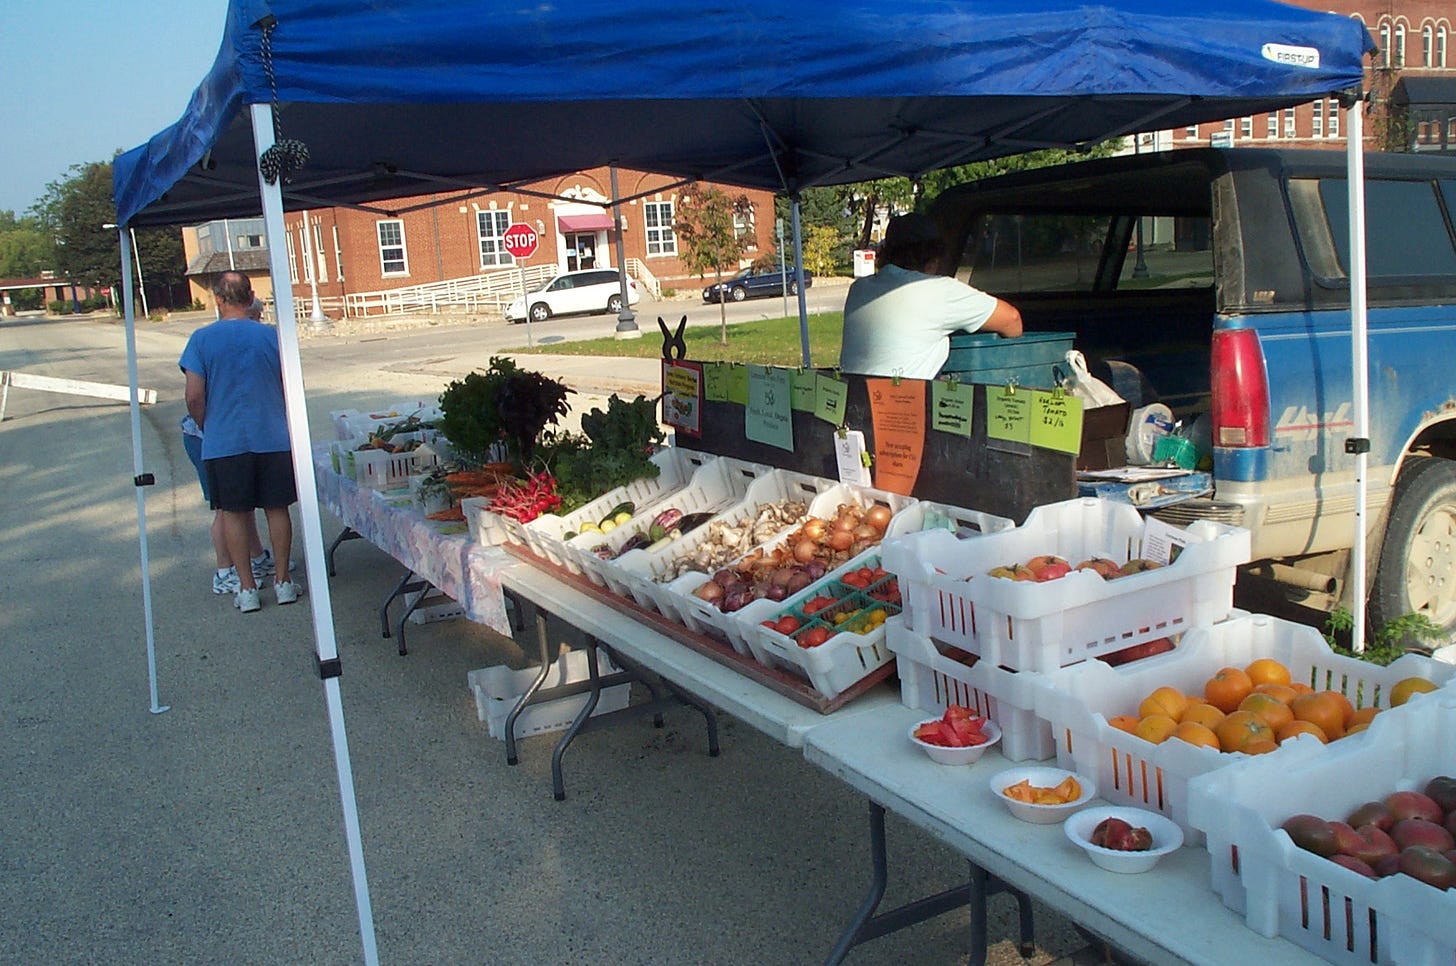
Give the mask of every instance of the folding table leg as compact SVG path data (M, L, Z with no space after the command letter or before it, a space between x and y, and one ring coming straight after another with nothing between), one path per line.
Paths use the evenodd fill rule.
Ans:
M540 672L507 716L504 727L507 747L507 763L515 766L519 762L514 729L516 720L526 707L532 696L536 694L544 684L550 672L552 664L549 655L549 641L546 615L533 605L528 605L529 613L534 616L540 655Z
M326 572L329 577L336 576L334 556L336 550L345 540L359 539L363 536L353 529L346 526L332 542L327 550L326 557L327 568Z

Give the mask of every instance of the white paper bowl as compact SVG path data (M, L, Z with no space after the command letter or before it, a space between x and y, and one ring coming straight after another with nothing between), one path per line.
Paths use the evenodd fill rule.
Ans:
M1156 812L1123 806L1105 806L1085 809L1069 817L1064 823L1064 831L1070 840L1085 850L1092 862L1105 870L1117 873L1140 873L1152 869L1161 857L1182 846L1184 839L1183 831L1177 824ZM1098 824L1108 817L1118 817L1135 827L1145 827L1152 835L1153 844L1150 850L1136 852L1112 850L1092 844L1091 837Z
M931 744L915 737L915 732L921 725L941 719L933 718L918 723L910 728L907 734L912 743L920 748L935 762L945 765L967 765L978 761L986 749L990 748L998 742L1002 733L994 721L987 719L982 726L982 732L988 739L979 745L960 747L950 747Z
M989 783L992 791L1017 819L1036 824L1054 824L1063 822L1068 816L1080 809L1096 796L1097 789L1093 780L1077 773L1050 766L1030 765L1011 768L996 774ZM1075 777L1081 786L1082 795L1070 803L1055 805L1041 805L1017 801L1007 797L1003 792L1006 788L1025 780L1035 787L1049 787L1058 785L1069 776Z

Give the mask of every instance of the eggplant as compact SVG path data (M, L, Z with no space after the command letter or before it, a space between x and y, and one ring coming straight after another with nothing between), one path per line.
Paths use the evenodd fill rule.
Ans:
M651 542L648 537L640 531L627 539L618 552L619 556L632 550L646 548Z
M660 527L664 534L678 527L684 515L680 509L670 507L657 514L652 521L652 527Z
M676 529L685 534L702 525L714 517L716 514L709 512L696 512L689 514L683 515L676 525Z

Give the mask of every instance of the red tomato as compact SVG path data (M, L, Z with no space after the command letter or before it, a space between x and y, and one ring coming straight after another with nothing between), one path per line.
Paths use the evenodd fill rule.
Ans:
M800 621L792 615L785 615L778 620L774 629L787 636L791 636L799 630L801 625Z

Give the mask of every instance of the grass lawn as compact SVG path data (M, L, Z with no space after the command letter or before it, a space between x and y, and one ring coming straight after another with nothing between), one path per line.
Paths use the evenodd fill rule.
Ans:
M723 361L792 367L800 365L802 356L798 321L796 317L732 324L727 329L728 345L720 343L720 325L689 327L684 330L685 358L697 361ZM645 358L661 358L662 338L655 323L639 320L643 338L628 340L608 338L559 342L533 348L520 347L501 350L502 355L578 355ZM826 313L808 316L811 360L818 366L835 366L839 358L843 321L843 313Z

